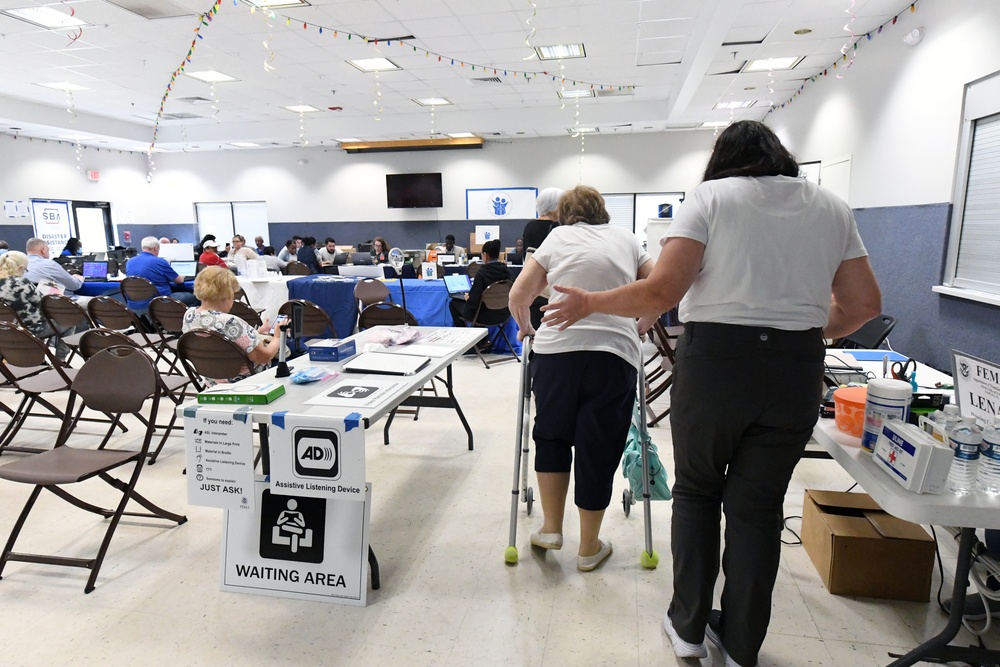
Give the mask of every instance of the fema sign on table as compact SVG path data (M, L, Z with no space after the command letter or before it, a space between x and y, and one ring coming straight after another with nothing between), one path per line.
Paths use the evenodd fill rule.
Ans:
M537 188L525 187L507 188L466 189L466 218L472 220L534 219L536 217L535 206L537 195Z

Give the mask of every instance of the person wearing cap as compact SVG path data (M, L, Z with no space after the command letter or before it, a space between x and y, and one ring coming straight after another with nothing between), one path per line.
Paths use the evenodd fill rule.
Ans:
M214 240L206 240L203 244L203 251L199 257L198 261L207 266L226 266L226 262L218 255L218 243Z
M453 255L457 258L466 253L466 249L462 247L455 245L455 239L454 235L450 234L445 237L445 243L442 245L437 247L437 251L443 253Z

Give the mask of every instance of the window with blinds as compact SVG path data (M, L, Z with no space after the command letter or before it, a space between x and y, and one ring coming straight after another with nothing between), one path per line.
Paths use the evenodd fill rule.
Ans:
M933 291L1000 305L1000 71L966 85L952 218L943 284Z
M249 246L254 247L254 238L260 234L268 245L268 221L266 201L252 201L250 202L197 202L195 205L200 239L207 234L214 234L221 246L230 241L233 235L240 234L244 236Z

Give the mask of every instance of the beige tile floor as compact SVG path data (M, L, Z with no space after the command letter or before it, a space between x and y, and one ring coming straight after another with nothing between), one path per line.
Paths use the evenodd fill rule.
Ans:
M721 665L715 652L702 662L675 659L660 621L670 595L669 502L652 505L652 538L661 563L654 571L638 566L645 535L640 505L626 519L619 500L626 483L619 477L603 534L614 543L614 556L595 572L584 574L575 569L577 514L568 514L566 547L560 552L534 553L527 537L540 524L540 505L528 517L522 504L517 513L519 564L507 567L503 559L508 535L519 366L509 363L486 370L473 357L456 362L457 394L476 433L476 451L467 452L464 433L452 413L424 410L418 422L402 418L393 425L393 445L381 446L380 423L370 432L366 476L373 482L372 543L381 564L382 589L369 592L367 608L225 593L218 588L221 511L187 505L181 437L171 438L159 463L145 470L139 486L147 497L190 518L182 527L164 528L150 521L125 520L118 531L93 594L83 595L85 571L21 563L9 563L0 583L0 664L10 667L25 665L550 665ZM887 652L911 647L945 620L935 605L829 596L802 546L785 546L775 592L770 632L761 655L761 666L863 666L888 664ZM55 548L72 555L89 554L104 531L100 521L48 495L29 523L18 546L25 550ZM846 490L852 482L834 461L802 461L786 497L786 515L800 514L805 487ZM5 539L29 489L0 481L0 539ZM34 420L18 441L52 440L54 420ZM670 465L670 429L654 428L651 435ZM949 538L943 538L947 572L956 549ZM1000 635L993 629L983 638L988 646L1000 645ZM84 425L75 436L83 440L97 428ZM134 438L135 430L115 441L125 446ZM5 454L0 464L22 455Z

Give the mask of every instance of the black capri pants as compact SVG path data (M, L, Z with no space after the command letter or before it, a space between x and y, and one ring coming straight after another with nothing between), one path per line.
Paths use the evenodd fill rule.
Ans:
M636 368L619 356L608 352L581 351L552 354L534 354L531 363L532 385L536 406L533 436L536 447L535 472L556 473L574 472L575 490L575 504L582 509L592 511L605 510L610 503L614 476L625 447L634 405L637 376ZM576 451L576 462L573 466L573 447Z

